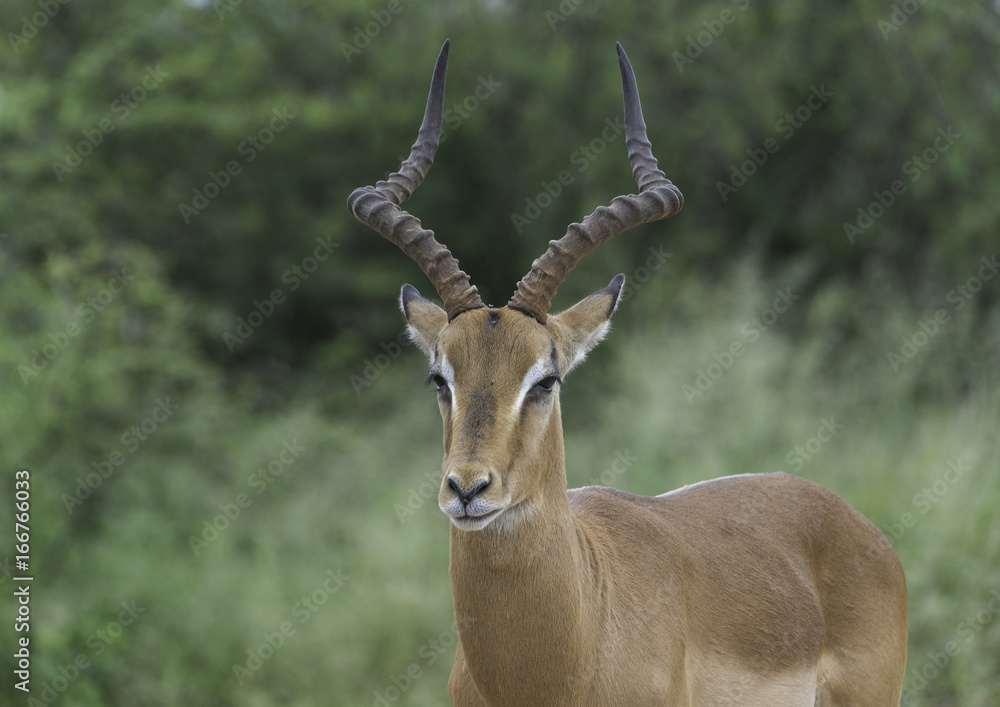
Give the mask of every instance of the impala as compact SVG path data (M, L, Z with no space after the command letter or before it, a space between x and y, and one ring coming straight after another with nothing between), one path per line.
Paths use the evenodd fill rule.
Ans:
M385 181L352 192L348 202L353 215L397 245L425 271L443 301L443 309L404 284L399 301L413 339L427 355L445 431L439 507L450 520L450 575L459 639L448 689L453 705L479 706L788 705L898 706L906 656L907 608L904 576L895 552L878 529L841 499L818 484L783 473L736 475L698 483L655 497L640 497L602 486L567 490L559 395L565 377L605 335L622 290L624 275L557 315L548 314L552 297L570 270L588 252L631 227L673 215L684 203L680 192L657 167L646 132L633 71L620 43L617 48L623 86L627 152L640 193L618 197L574 225L534 263L505 307L486 306L456 260L415 217L399 208L424 179L439 145L448 45L446 41L437 60L422 126L408 159Z

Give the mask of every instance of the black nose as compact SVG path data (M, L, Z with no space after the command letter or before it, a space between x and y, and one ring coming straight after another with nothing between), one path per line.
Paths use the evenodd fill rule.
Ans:
M491 482L491 478L481 479L473 484L468 490L463 490L456 477L448 476L448 485L459 497L463 504L467 504L475 495L489 486Z

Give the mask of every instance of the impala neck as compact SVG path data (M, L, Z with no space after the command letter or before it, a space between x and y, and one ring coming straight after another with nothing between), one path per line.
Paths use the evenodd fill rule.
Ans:
M465 660L480 692L493 704L559 704L574 680L584 680L596 648L592 616L595 605L589 546L582 539L569 509L561 425L556 407L548 441L536 471L545 483L520 521L469 533L451 527L450 546L450 573L457 625Z

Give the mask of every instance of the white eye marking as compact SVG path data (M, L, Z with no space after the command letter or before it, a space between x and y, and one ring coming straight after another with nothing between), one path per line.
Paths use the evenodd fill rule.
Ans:
M440 368L439 366L440 375L445 379L450 391L454 392L455 387L454 380L454 370L444 354L442 353L440 357Z
M521 387L518 397L513 406L512 413L516 415L520 409L529 390L540 380L545 376L549 369L549 356L542 356L531 367L526 374Z

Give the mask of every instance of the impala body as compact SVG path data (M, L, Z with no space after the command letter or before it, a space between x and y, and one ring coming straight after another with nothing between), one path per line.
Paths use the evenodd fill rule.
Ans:
M439 142L448 42L438 58L424 120L409 159L386 181L355 191L348 202L353 213L408 253L428 275L444 301L443 309L404 285L400 303L413 338L428 356L444 426L444 456L438 505L450 520L451 580L459 640L448 692L454 706L754 705L773 707L817 705L898 706L906 654L907 610L904 574L890 545L877 528L830 491L810 481L782 473L732 476L699 483L656 497L642 497L599 486L568 491L558 393L565 375L604 337L621 294L623 275L560 314L548 315L552 295L579 258L634 225L668 217L682 208L683 196L657 167L646 133L632 69L620 45L628 154L640 194L618 197L569 229L533 265L506 307L487 307L447 249L414 217L399 208L425 176Z

